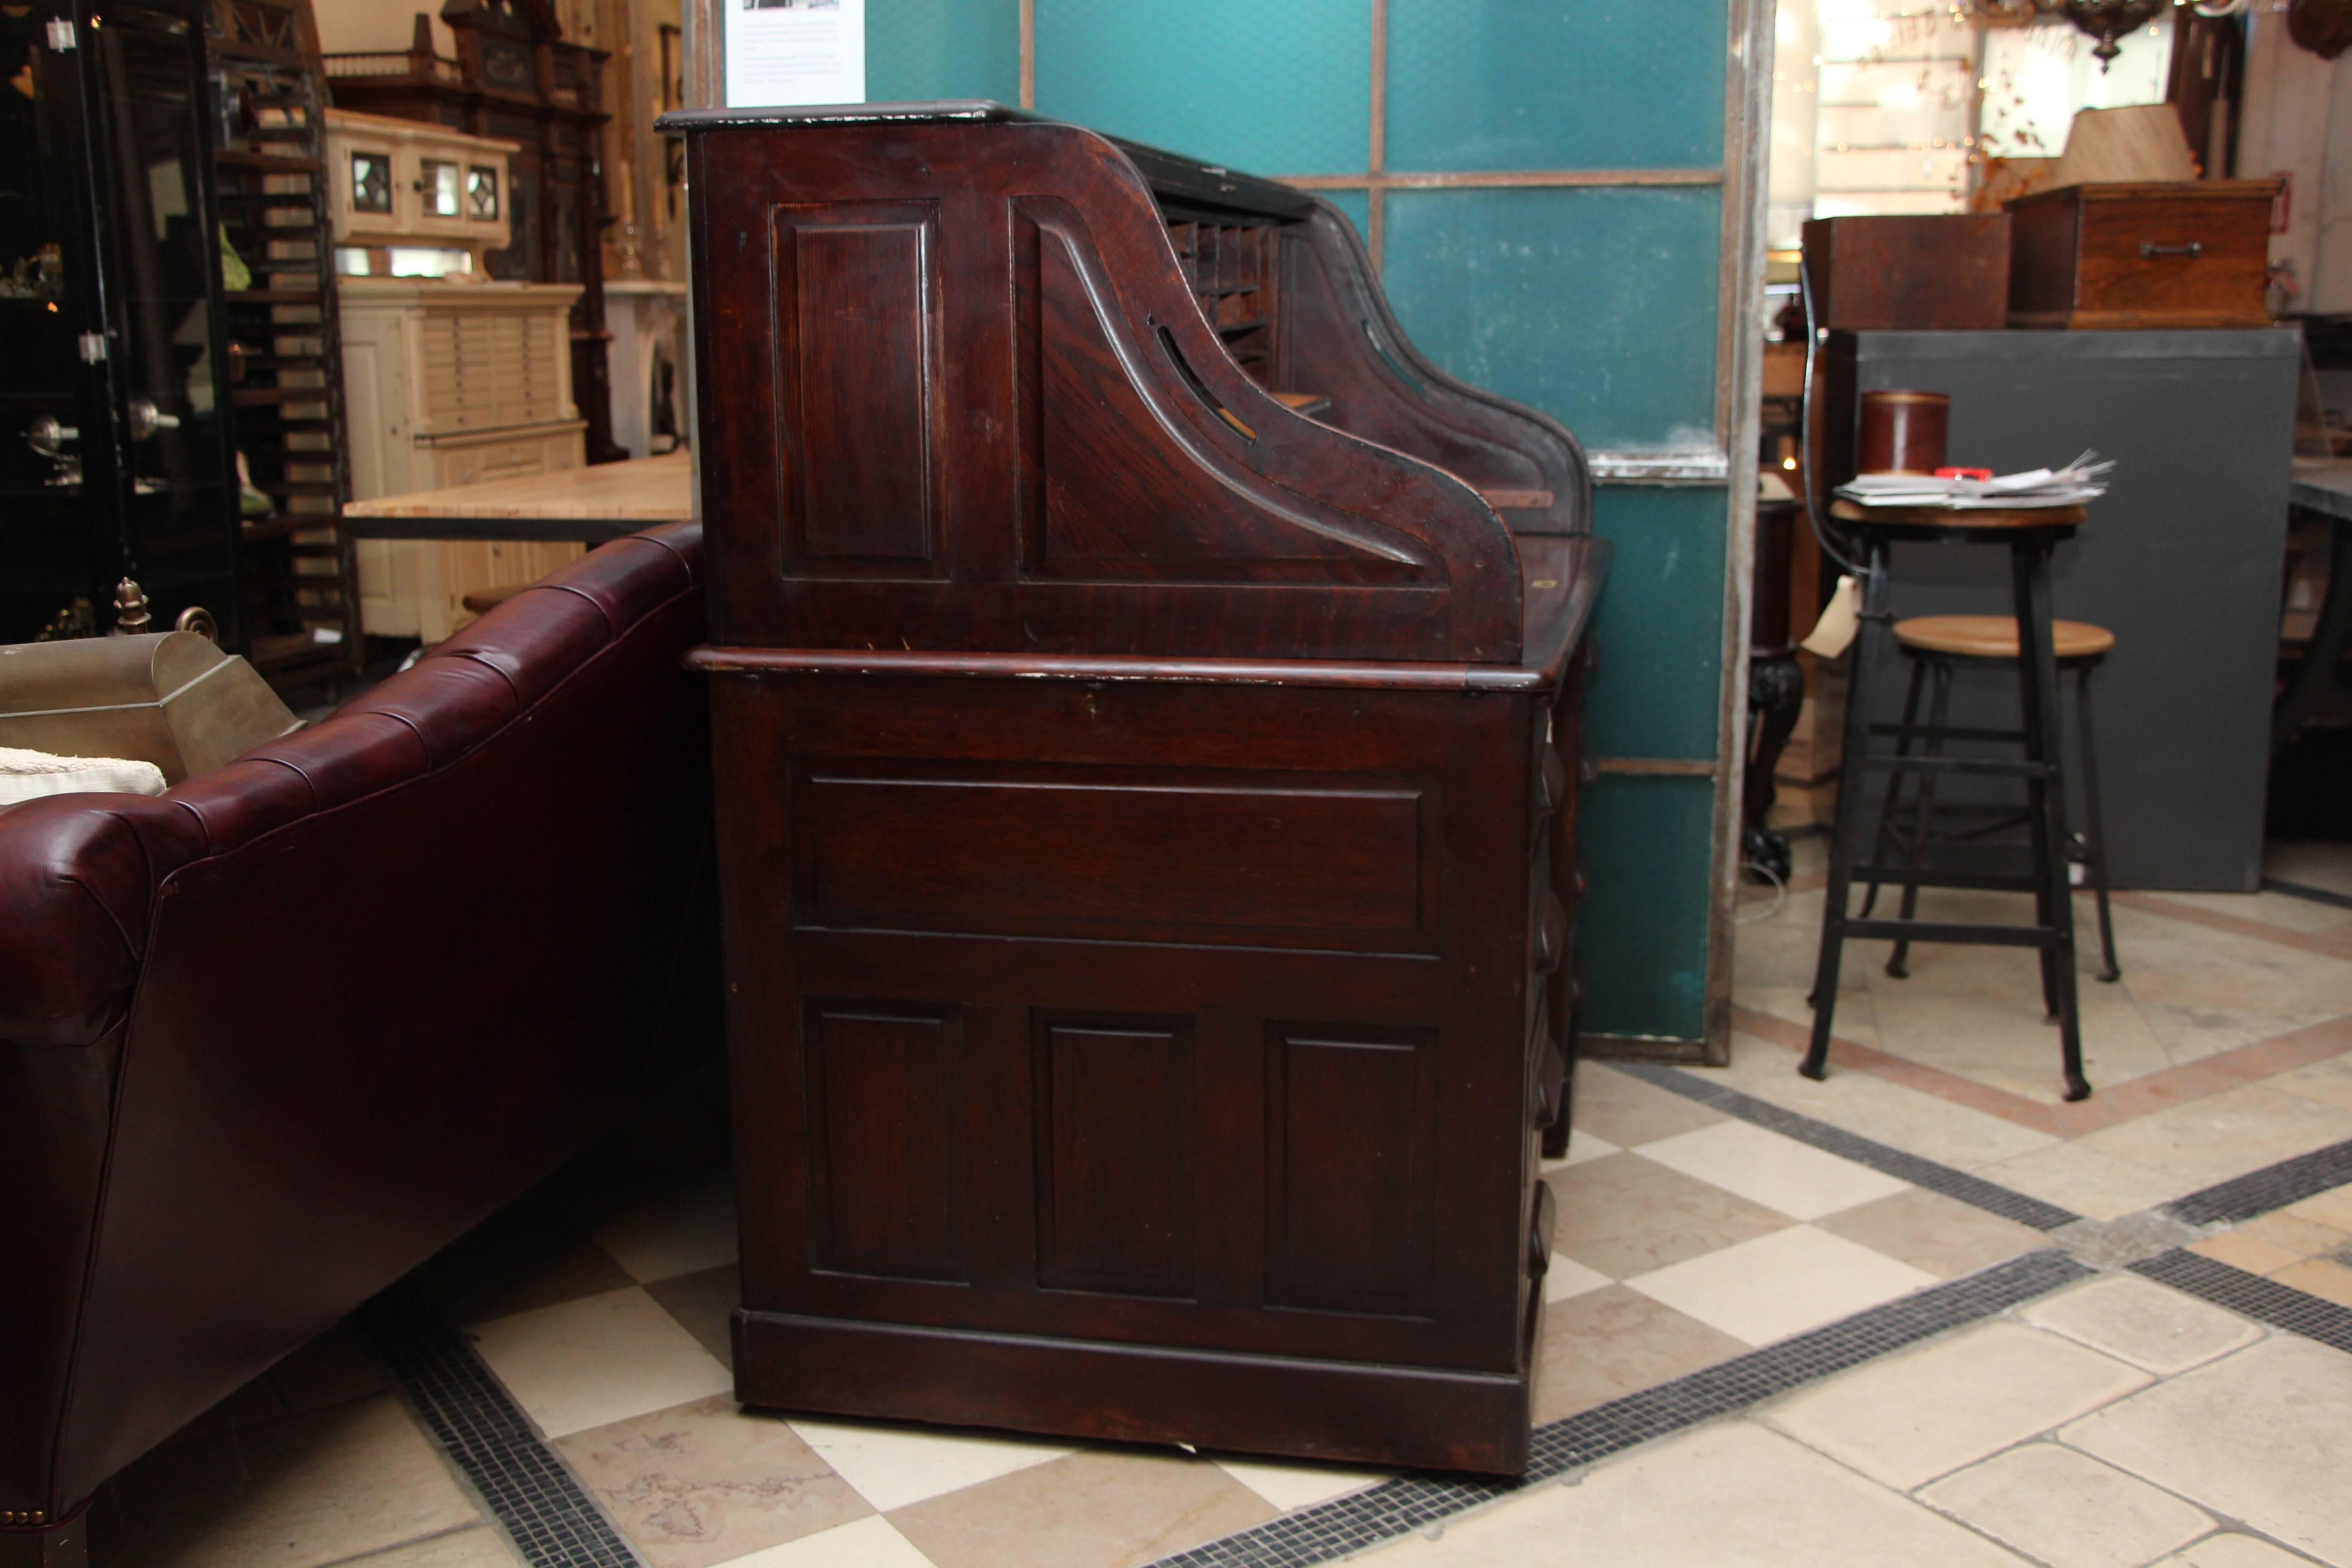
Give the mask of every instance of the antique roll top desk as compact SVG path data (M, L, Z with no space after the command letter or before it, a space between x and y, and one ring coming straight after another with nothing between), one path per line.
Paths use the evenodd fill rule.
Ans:
M1444 376L1399 332L1349 223L1307 194L980 102L671 115L689 142L702 502L711 552L712 675L743 1239L736 1387L748 1405L1492 1472L1523 1469L1551 1216L1538 1146L1565 1112L1573 1025L1574 784L1583 630L1604 571L1580 449L1557 423Z

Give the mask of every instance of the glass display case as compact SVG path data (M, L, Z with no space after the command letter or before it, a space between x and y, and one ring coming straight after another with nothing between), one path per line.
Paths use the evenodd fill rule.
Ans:
M0 643L105 633L125 621L163 630L199 610L216 620L224 644L238 647L237 499L221 289L226 257L213 189L201 11L181 0L103 7L37 0L0 9Z

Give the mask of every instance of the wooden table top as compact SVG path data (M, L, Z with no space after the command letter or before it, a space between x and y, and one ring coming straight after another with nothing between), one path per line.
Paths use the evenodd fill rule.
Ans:
M1927 505L1864 507L1842 499L1832 503L1831 515L1843 521L1896 527L1966 531L1970 530L1995 531L2080 526L2087 517L2086 509L2080 504L2034 508L1964 508Z
M352 534L362 538L574 540L602 542L663 522L692 518L692 454L683 450L664 456L351 502L342 509Z
M2298 505L2341 519L2352 519L2352 458L2298 458L2294 461L2290 488L2290 500Z

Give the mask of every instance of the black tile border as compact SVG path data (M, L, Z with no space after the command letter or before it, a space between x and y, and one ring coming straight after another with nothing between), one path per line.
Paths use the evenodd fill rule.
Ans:
M2179 1248L2127 1266L2133 1272L2250 1318L2352 1354L2352 1310L2214 1259Z
M2352 1183L2352 1141L2347 1141L2291 1158L2159 1205L2162 1211L2187 1224L2199 1226L2242 1223L2326 1191Z
M1997 1215L2048 1233L2081 1219L2082 1215L1927 1158L1861 1136L1677 1068L1624 1060L1596 1063L1725 1113Z
M2352 909L2352 896L2327 889L2282 879L2265 877L2260 882L2261 890L2275 892L2310 901Z
M477 1489L531 1568L646 1568L642 1561L605 1518L466 1342L435 1312L397 1286L364 1308L360 1321L393 1368L400 1384L444 1450Z
M1833 1323L1539 1427L1535 1431L1530 1466L1522 1479L1408 1475L1160 1560L1150 1568L1302 1568L1336 1560L1718 1416L1726 1415L1941 1333L1989 1318L2096 1273L2054 1247L2027 1254L1974 1275L1940 1284Z

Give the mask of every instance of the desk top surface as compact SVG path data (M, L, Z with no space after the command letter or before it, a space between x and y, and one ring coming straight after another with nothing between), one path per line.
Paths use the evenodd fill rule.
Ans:
M348 519L407 518L625 521L644 525L690 519L692 512L692 458L684 450L664 456L351 502L342 509Z
M2294 459L2290 485L2290 499L2298 505L2342 519L2352 519L2352 458Z

